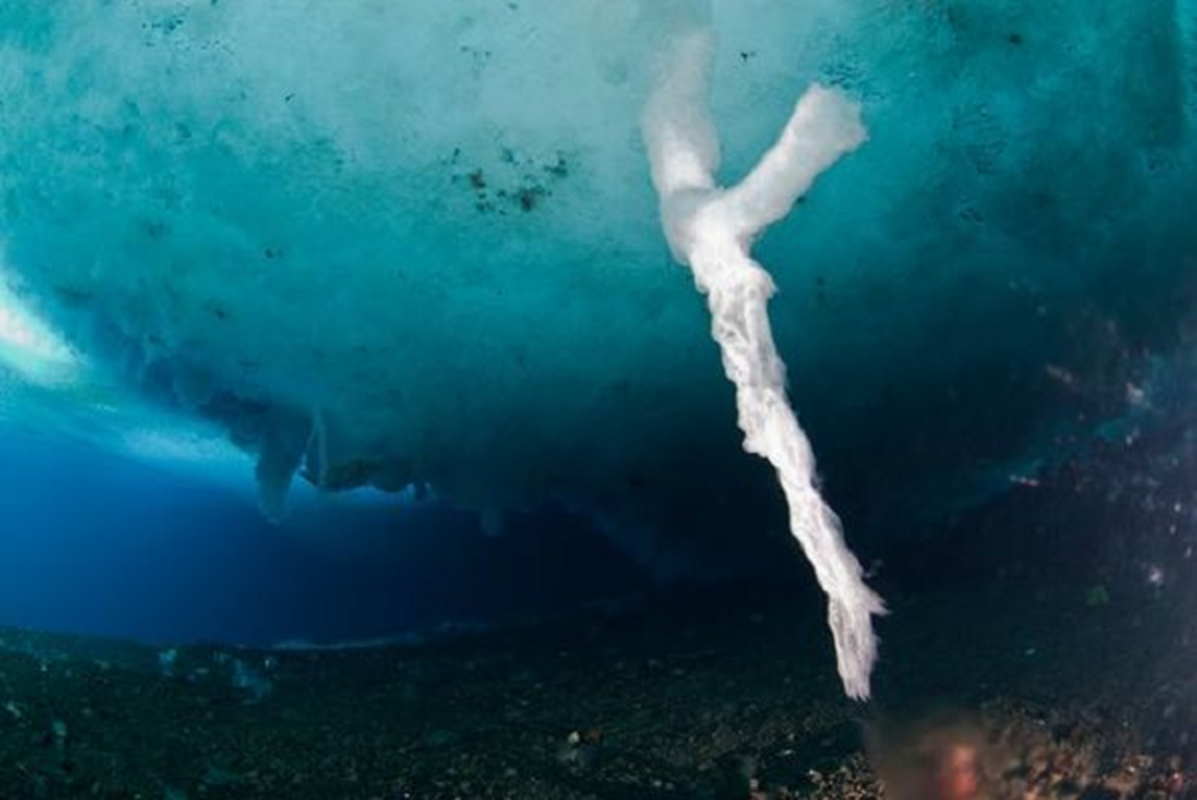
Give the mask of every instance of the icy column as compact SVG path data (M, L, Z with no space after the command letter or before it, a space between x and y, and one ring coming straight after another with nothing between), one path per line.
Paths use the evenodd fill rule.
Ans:
M643 132L661 208L662 225L675 258L692 269L698 290L706 295L712 317L712 335L720 346L726 375L735 384L739 424L745 435L744 449L768 459L775 468L789 506L791 532L810 561L829 602L828 619L834 638L838 668L847 695L859 699L868 698L870 674L878 652L871 617L885 612L881 599L865 585L860 564L845 544L839 519L816 491L813 452L788 401L785 389L785 369L772 339L766 305L775 288L769 274L748 255L755 238L768 225L784 217L821 172L866 141L858 106L834 91L815 85L800 99L778 141L739 185L724 190L714 184L720 148L709 112L709 74L713 56L713 37L708 29L696 29L673 38L643 117Z

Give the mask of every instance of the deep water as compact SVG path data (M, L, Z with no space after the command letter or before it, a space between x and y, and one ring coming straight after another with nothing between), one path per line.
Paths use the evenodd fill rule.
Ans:
M473 515L426 509L400 509L370 498L306 506L304 520L279 529L262 518L250 493L75 444L10 437L3 440L0 468L8 478L0 492L0 518L5 520L0 547L0 618L5 625L136 639L166 645L198 641L259 645L361 643L379 640L415 640L513 623L525 624L639 595L648 587L642 577L599 536L568 515L513 520L510 535L502 539L483 536Z

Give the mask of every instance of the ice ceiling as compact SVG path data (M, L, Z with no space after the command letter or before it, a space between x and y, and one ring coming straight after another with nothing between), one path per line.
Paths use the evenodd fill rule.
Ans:
M1151 365L1174 346L1196 273L1197 150L1192 131L1197 83L1197 0L811 0L457 0L453 2L131 0L74 4L0 2L0 237L6 293L0 296L0 414L54 425L71 408L121 408L121 426L155 414L203 420L255 458L266 511L280 516L293 473L327 490L431 484L450 503L480 510L492 528L505 510L560 505L590 513L633 557L679 571L718 554L772 552L787 512L767 464L742 453L735 392L724 376L704 301L662 221L643 121L677 37L699 25L713 42L703 106L722 144L718 184L734 186L775 142L805 90L816 82L859 104L870 141L823 173L790 214L774 222L752 250L780 290L768 307L792 398L816 451L828 498L862 537L913 526L1049 459L1052 447L1118 415L1150 389Z

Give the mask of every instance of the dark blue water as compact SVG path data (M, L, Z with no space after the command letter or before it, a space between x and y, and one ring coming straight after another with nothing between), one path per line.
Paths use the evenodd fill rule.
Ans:
M269 523L260 513L248 484L242 492L201 478L66 443L7 436L0 443L0 624L169 642L199 640L267 644L288 640L327 642L379 638L435 628L446 623L494 623L549 615L593 601L635 592L643 586L641 575L582 521L564 514L513 520L503 537L486 537L473 514L407 508L375 498L309 507L301 518L280 526Z

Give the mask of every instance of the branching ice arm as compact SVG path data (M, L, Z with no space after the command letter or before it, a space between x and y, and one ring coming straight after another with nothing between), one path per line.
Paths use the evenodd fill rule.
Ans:
M786 216L799 198L808 191L816 178L834 164L841 156L858 148L868 137L860 120L859 107L835 91L816 84L801 97L779 139L750 173L737 185L727 190L724 199L739 224L751 236Z
M860 564L846 545L839 520L815 489L813 453L785 394L785 369L771 336L766 305L775 288L770 276L748 254L753 240L767 226L783 217L819 174L866 140L858 107L836 92L815 85L799 101L779 140L740 184L728 190L717 189L718 142L707 106L713 35L706 29L677 37L646 108L643 127L654 183L660 197L663 228L675 257L692 269L698 289L706 295L712 316L712 334L721 349L725 373L735 385L739 424L745 435L744 449L767 458L775 468L789 507L791 532L806 554L829 601L828 620L834 637L838 669L847 695L867 699L871 671L878 653L871 617L885 612L881 599L865 585Z

